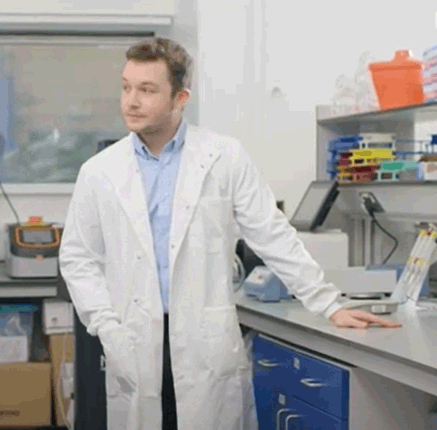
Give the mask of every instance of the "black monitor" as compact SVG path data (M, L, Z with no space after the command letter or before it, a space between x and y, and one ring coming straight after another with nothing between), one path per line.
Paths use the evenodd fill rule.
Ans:
M291 225L299 231L313 231L318 227L322 225L328 214L330 209L339 193L337 188L339 183L330 181L312 181L294 214L290 221Z

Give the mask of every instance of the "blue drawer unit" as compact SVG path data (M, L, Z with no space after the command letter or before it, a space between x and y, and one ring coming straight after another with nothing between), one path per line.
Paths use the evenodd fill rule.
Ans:
M298 357L298 353L292 350L287 346L282 344L256 335L253 342L253 354L258 366L263 367L270 370L270 374L272 379L272 383L280 387L285 388L298 382L298 369L295 369L295 364Z
M338 418L294 398L290 403L290 410L281 414L280 421L280 425L276 427L279 430L348 430L348 426L347 422L343 421ZM263 430L260 425L260 430Z
M255 336L253 343L253 372L255 396L259 425L259 430L276 430L277 415L281 416L281 410L284 409L287 400L284 394L284 388L289 384L283 380L284 376L283 372L285 367L291 364L286 360L290 360L289 352L282 348L277 344Z
M298 373L298 384L292 388L294 396L343 420L348 420L349 402L349 372L341 368L331 364L303 354L299 354L298 359L299 370Z
M256 335L253 340L254 380L254 386L260 430L284 430L299 429L347 430L349 415L349 374L348 370L327 362L295 349L290 345L270 339L262 335Z

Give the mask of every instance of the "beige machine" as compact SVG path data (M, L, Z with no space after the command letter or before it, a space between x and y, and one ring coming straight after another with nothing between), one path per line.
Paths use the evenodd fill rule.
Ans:
M58 258L62 229L61 225L43 223L41 218L30 218L26 224L11 224L6 226L6 274L12 278L53 278L58 276Z

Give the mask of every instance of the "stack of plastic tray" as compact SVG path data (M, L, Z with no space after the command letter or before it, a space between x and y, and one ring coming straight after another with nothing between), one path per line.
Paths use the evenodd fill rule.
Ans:
M328 165L328 171L331 175L331 179L336 179L339 183L354 182L370 182L378 178L377 173L382 161L394 161L395 140L396 136L392 133L362 133L357 135L343 136L331 141L329 149L331 153L331 159Z
M423 54L423 82L424 102L432 102L437 101L437 45L436 45L426 50Z
M391 161L383 161L380 163L380 167L376 172L376 176L375 180L380 182L395 181L399 181L402 172L416 171L418 163L414 161L396 160Z

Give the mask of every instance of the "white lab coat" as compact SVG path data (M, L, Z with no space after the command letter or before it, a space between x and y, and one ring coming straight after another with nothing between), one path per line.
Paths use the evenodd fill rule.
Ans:
M169 250L170 293L169 298L169 334L179 430L254 430L258 429L250 368L239 326L233 292L232 273L235 240L233 222L237 222L242 235L248 244L283 281L311 312L322 313L327 317L340 307L336 300L340 292L331 284L324 284L322 270L305 250L283 213L277 209L274 197L238 140L189 125L181 156L172 208ZM84 163L79 173L67 216L60 251L60 268L79 318L91 335L99 335L106 355L106 381L109 430L161 430L162 411L161 400L163 334L163 311L152 235L142 177L132 146L132 133Z

